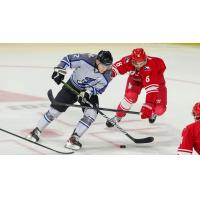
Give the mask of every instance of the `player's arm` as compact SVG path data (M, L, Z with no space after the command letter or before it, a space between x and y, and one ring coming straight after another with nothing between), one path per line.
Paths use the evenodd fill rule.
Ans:
M159 73L164 73L165 69L166 71L166 66L164 62L161 58L157 58L155 61L159 67L160 71L159 69Z
M54 66L54 71L51 77L52 77L53 80L59 85L62 81L63 79L64 81L64 78L67 72L66 71L67 65L68 67L67 63L67 59L68 61L67 55L66 58L65 56L55 68Z
M112 76L113 78L117 76L118 75L122 75L128 72L129 71L130 71L129 67L128 66L129 58L127 57L125 57L120 60L114 63L112 67Z
M80 66L82 61L85 60L87 60L89 58L89 54L68 54L70 55L66 55L60 62L57 67L64 69L71 68L76 68ZM91 56L94 54L90 54Z
M63 79L64 81L64 78L67 72L66 69L69 68L75 68L79 66L83 56L82 54L69 54L71 55L66 55L60 62L55 68L54 66L54 71L52 75L52 79L59 85L62 81Z
M178 148L178 155L184 155L182 154L187 155L185 154L189 155L192 154L193 150L193 134L191 129L188 125L187 127L183 129L182 134L182 139L181 143Z

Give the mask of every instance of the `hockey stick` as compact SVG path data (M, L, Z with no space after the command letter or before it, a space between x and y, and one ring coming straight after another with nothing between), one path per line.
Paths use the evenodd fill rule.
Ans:
M137 139L133 137L123 129L117 124L115 122L114 126L118 129L125 135L134 142L137 143L149 143L154 141L154 138L153 137L149 137ZM94 108L94 107L90 102L85 99L85 101L90 107L95 109L98 110L98 111L102 116L108 120L110 120L110 118L97 108ZM62 80L63 85L69 89L75 94L78 96L79 94L77 91L72 88L66 83L63 81ZM52 93L52 98L54 99L53 95Z
M55 105L66 106L70 107L83 108L92 108L88 106L77 105L73 104L68 104L55 101L54 97L53 96L51 88L47 93L47 95L52 104ZM131 111L127 111L114 109L106 108L99 107L98 110L108 111L113 112L122 112L130 114L135 114L139 115L140 113L141 112Z
M71 151L73 152L64 152L58 151L47 146L37 143L34 142L18 135L4 129L0 128L0 131L2 131L11 135L17 137L26 141L42 147L51 151L61 154L72 154L75 152Z

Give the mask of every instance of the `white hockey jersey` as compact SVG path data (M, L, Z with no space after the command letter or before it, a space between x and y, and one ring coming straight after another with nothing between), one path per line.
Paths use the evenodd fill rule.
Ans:
M59 67L65 69L70 68L74 69L74 70L70 78L71 83L75 86L74 87L80 90L87 90L92 95L102 94L105 90L111 80L111 70L106 71L103 75L98 70L96 66L96 61L97 55L95 54L84 53L86 54L71 54L64 57L58 65L57 67Z

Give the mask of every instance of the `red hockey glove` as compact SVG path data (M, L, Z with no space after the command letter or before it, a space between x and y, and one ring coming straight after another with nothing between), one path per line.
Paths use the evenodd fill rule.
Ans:
M141 119L151 118L150 117L152 116L153 112L153 104L151 103L147 103L143 104L143 105L140 111L141 115Z

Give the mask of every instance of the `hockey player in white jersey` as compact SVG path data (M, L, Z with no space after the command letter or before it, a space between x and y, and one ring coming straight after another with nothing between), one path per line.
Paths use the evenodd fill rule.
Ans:
M72 54L65 56L54 70L52 75L52 79L59 85L64 79L66 73L66 69L69 68L75 69L67 82L67 84L73 89L71 90L64 86L62 88L59 92L55 98L55 101L68 104L73 104L78 101L81 105L86 106L90 106L83 100L86 99L94 106L99 106L98 94L102 94L105 90L111 80L111 73L113 58L110 52L101 50L98 54ZM87 109L82 109L84 114L77 124L71 136L67 141L65 147L74 150L79 150L82 146L79 140L80 138L87 130L95 120L97 116L98 112L92 108ZM39 121L33 131L29 134L27 138L38 143L40 135L45 128L55 119L62 113L66 111L68 107L64 106L51 104L49 109ZM80 94L79 98L72 90L76 91Z

